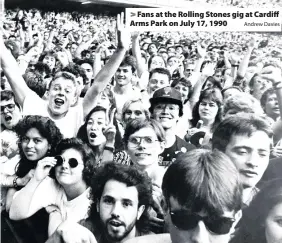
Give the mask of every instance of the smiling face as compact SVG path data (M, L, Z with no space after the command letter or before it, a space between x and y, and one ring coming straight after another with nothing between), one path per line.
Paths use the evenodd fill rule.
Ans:
M92 146L96 146L101 144L105 142L106 140L105 136L104 136L103 132L106 126L106 115L104 111L95 111L97 112L93 112L88 121L87 124L86 128L88 140L89 142Z
M32 128L27 131L27 132L25 136L21 139L21 144L23 152L28 160L35 161L36 161L45 157L50 146L47 139L43 137L42 136L36 128Z
M71 148L67 149L61 153L61 156L64 160L62 164L55 167L55 176L59 184L63 186L64 187L70 186L74 186L79 187L80 185L84 187L85 183L82 176L82 172L84 168L83 158L81 154L78 150ZM75 168L71 168L68 162L71 159L76 159L78 163L76 167Z
M142 128L129 136L128 142L127 145L127 151L133 163L142 169L144 169L148 166L158 163L158 158L159 154L161 154L164 148L164 143L159 141L157 137L156 132L150 127L144 127L146 128Z
M169 78L166 74L160 73L154 72L156 73L153 73L149 81L148 86L148 93L151 94L152 94L157 90L164 87L169 86Z
M126 184L112 179L106 182L101 198L97 206L97 211L99 212L104 234L107 240L111 242L122 242L127 239L135 237L135 226L136 222L141 216L144 210L144 206L138 207L138 192L135 186L130 186L129 188Z
M2 100L0 105L1 109L1 124L3 124L7 129L11 129L18 123L22 116L21 117L21 112L18 106L17 107L13 98L9 100Z
M47 64L51 70L53 70L55 66L56 60L56 58L54 56L50 55L46 55L43 60L43 63Z
M276 204L270 211L266 219L265 223L265 227L266 243L277 243L282 242L282 202Z
M146 117L144 110L144 108L139 100L139 102L138 102L134 102L129 105L124 114L124 119L123 119L125 124L126 124L135 119L145 119Z
M188 99L189 91L189 87L187 87L187 85L182 84L184 83L179 82L174 88L181 93L182 102L183 102Z
M115 76L116 84L119 86L125 86L129 84L131 82L132 78L133 75L131 66L120 66L116 72Z
M63 77L59 77L51 83L51 86L49 92L49 102L48 106L50 111L54 116L58 116L65 115L66 111L67 113L70 107L74 102L76 98L76 88L72 80L66 79Z
M225 154L229 156L239 171L240 175L241 182L243 183L244 188L253 187L258 183L265 171L267 167L269 162L270 148L271 140L265 132L261 131L256 131L249 136L246 134L240 135L232 134L230 141L225 150Z

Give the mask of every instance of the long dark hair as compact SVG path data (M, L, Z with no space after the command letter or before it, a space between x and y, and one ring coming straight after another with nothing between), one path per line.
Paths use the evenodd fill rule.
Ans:
M251 203L248 208L246 208L243 214L240 227L235 236L231 241L231 243L266 243L265 230L265 223L266 219L270 212L277 204L282 203L282 179L277 179L267 183L263 189L257 194Z

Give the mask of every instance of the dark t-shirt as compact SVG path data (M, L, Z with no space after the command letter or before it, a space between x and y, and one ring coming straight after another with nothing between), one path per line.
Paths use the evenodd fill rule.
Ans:
M177 136L176 135L176 140L174 144L170 147L165 149L160 155L159 158L160 158L159 163L160 166L168 166L173 163L176 159L178 155L191 151L191 150L196 148L195 146L186 142L182 139Z
M276 179L282 179L282 158L274 158L276 159L271 159L269 162L269 164L262 178L259 183L258 187L260 188L265 183L271 180Z

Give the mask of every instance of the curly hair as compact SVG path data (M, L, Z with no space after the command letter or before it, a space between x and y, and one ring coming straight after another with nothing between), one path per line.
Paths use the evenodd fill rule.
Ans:
M97 166L97 161L93 152L91 148L80 139L76 138L69 138L61 140L61 141L57 146L55 151L56 155L60 155L61 154L66 150L70 149L74 149L78 151L82 155L82 159L84 164L84 167L82 173L82 177L88 187L90 185L92 178L96 171ZM50 176L54 178L54 167L50 172Z
M223 98L220 90L216 88L210 88L203 91L202 92L200 96L199 100L195 105L192 111L192 116L191 123L194 128L200 119L199 110L200 103L205 99L213 101L217 104L218 108L218 110L213 126L213 130L215 129L217 125L221 122L222 118L222 110Z
M148 222L149 218L149 211L151 208L153 203L152 194L152 182L147 173L139 170L135 166L130 166L113 163L107 163L97 169L96 174L92 177L90 198L93 202L91 206L90 205L89 217L96 220L92 222L100 222L95 219L99 219L99 215L97 211L97 206L100 200L103 193L104 188L106 184L109 180L114 180L126 184L128 188L133 186L137 188L138 194L138 207L144 204L145 209L140 219L136 223L137 230L142 232L146 232L150 231Z
M265 229L265 225L266 219L272 209L278 204L282 204L282 179L276 179L267 183L255 197L252 201L248 208L245 209L243 216L241 220L241 224L239 229L236 233L234 237L231 241L231 243L266 243Z
M41 136L47 139L49 146L50 144L50 148L48 151L49 156L55 156L55 149L58 144L62 139L63 137L59 129L54 122L49 118L36 115L27 115L15 126L15 130L19 138L19 145L18 143L21 159L16 169L16 176L22 177L26 175L30 170L36 168L37 162L27 160L24 154L21 144L22 141L28 131L33 128L37 129Z
M76 64L70 63L72 64L70 64L66 67L63 69L61 70L63 71L71 73L74 75L75 75L76 78L81 77L83 78L83 84L86 84L87 78L85 71L82 67Z

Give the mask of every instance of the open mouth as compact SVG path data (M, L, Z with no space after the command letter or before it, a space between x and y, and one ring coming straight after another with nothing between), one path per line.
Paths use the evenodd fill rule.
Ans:
M58 98L57 97L54 101L57 106L61 106L65 104L63 103L65 103L63 99Z
M113 220L109 221L109 224L115 227L118 227L123 225L121 222Z
M92 132L89 134L89 137L93 139L97 137L96 133Z
M5 117L5 121L8 122L12 120L12 116L10 115L6 115Z

